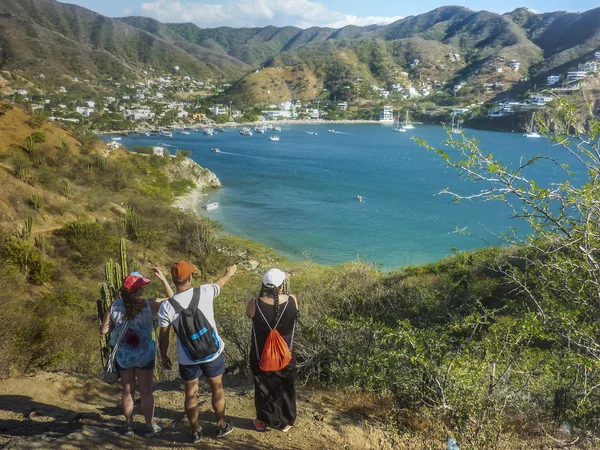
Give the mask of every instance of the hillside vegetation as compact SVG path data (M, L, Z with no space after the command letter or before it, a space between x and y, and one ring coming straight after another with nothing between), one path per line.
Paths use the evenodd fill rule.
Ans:
M499 82L502 88L494 94L508 91L531 77L542 83L546 75L561 74L592 56L600 47L600 8L580 13L553 13L537 14L522 8L503 15L455 6L442 7L421 15L408 17L385 26L347 27L340 29L283 27L202 29L193 24L166 24L144 17L107 18L78 6L62 4L52 0L1 0L0 5L0 69L13 71L30 77L42 73L56 83L63 74L101 81L110 78L131 80L147 71L174 73L215 80L240 81L222 100L235 99L244 105L261 106L266 101L261 88L254 89L255 83L262 85L289 83L289 65L302 71L307 66L324 86L342 72L352 74L350 93L335 89L326 91L323 97L355 100L376 97L368 88L373 84L386 88L395 83L418 88L435 83L452 86L461 81L470 82L474 89L486 82ZM517 72L496 73L495 69L514 59L522 65ZM304 92L294 86L288 95L303 98L319 96L309 88ZM265 67L285 69L263 73L259 82L253 76L255 70ZM339 59L340 49L347 55L346 61ZM360 79L370 81L362 87ZM416 59L421 64L410 67ZM365 66L357 71L357 64ZM337 59L333 67L329 62Z
M401 268L386 275L357 262L327 268L309 262L291 263L264 246L216 233L216 224L170 206L175 198L197 186L193 179L176 179L168 175L187 161L181 152L173 159L116 151L103 155L103 146L82 129L71 133L3 104L0 129L5 137L0 148L0 176L2 195L0 284L11 287L11 295L3 297L0 317L4 325L0 334L0 370L3 376L16 376L41 369L86 374L100 374L101 364L96 304L107 261L126 258L129 266L147 274L154 263L166 269L172 262L185 257L202 270L197 282L213 280L232 262L243 266L217 300L217 323L226 343L226 370L246 379L250 356L250 323L244 316L244 303L258 293L262 271L275 265L287 271L303 312L297 330L298 380L316 389L344 389L345 396L372 395L381 406L367 414L419 448L430 448L450 434L466 449L541 448L549 442L579 439L583 448L596 448L598 395L599 365L591 338L598 326L594 311L598 310L593 271L573 246L572 252L546 251L547 242L520 247L488 248L469 253L459 253L431 265ZM574 242L555 236L551 247L576 245L582 224L570 215L563 229L573 234ZM542 206L548 193L540 186L526 193ZM559 435L554 431L562 422L569 422L574 436ZM595 181L583 188L591 194L572 198L594 199ZM157 381L173 378L173 374L157 369ZM491 164L490 171L503 174L503 167ZM148 295L161 294L153 282ZM555 271L572 267L557 279ZM314 414L310 407L302 414Z

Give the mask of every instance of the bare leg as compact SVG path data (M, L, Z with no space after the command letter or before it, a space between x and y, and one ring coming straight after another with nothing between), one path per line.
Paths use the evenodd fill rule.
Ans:
M212 378L207 377L207 381L210 386L212 393L212 406L216 416L217 427L218 425L220 427L224 425L225 411L225 395L222 382L222 375Z
M198 403L197 399L198 395L198 378L190 381L184 381L185 395L185 399L184 408L193 433L197 432L198 428Z
M128 425L133 425L133 420L134 398L136 385L135 374L135 370L131 368L132 369L120 370L122 388L122 403L123 413L125 417L126 421Z
M153 420L155 403L152 390L153 370L144 370L136 369L140 394L141 408L144 415L146 424L149 428L153 428Z

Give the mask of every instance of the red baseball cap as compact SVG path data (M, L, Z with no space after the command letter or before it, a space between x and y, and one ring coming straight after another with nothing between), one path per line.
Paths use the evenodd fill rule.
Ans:
M192 273L193 273L197 270L194 266L190 264L185 261L180 261L176 263L171 267L171 273L172 277L175 282L180 283L184 281L190 277Z
M125 277L122 284L128 291L132 292L150 284L151 280L143 277L139 272L132 272Z

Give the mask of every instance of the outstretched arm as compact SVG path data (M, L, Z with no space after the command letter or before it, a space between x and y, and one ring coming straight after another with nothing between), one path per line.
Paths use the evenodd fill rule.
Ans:
M224 275L214 282L222 289L225 285L236 272L237 270L237 265L233 265L229 267L228 267Z

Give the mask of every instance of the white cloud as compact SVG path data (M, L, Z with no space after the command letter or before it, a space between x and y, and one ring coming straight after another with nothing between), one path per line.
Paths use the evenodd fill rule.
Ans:
M285 26L290 25L305 28L313 26L322 26L338 28L348 25L388 24L403 17L399 16L388 17L382 16L372 16L362 17L329 10L320 3L307 0L229 0L224 4L201 3L192 1L168 0L156 0L142 3L141 8L136 14L152 17L162 22L192 22L202 27L216 27L220 26L243 27L251 27L272 25L279 26Z

